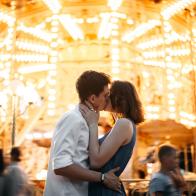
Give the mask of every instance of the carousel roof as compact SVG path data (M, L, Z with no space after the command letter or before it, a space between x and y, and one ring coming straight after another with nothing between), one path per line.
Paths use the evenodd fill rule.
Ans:
M91 69L102 71L110 74L114 80L118 79L129 80L135 84L140 95L145 109L145 116L147 120L174 120L189 129L196 127L196 77L195 73L196 67L195 59L196 47L196 0L190 0L108 0L81 0L0 0L0 94L2 98L0 103L1 109L0 121L1 133L8 133L13 117L13 104L17 104L16 109L15 127L18 139L18 144L22 142L28 132L39 129L48 132L52 131L57 120L62 113L72 108L77 103L78 99L75 89L75 82L77 78L84 70ZM18 87L20 87L19 99L17 103L12 98Z

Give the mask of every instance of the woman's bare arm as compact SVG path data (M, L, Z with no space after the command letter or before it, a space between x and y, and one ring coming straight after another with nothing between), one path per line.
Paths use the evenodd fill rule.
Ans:
M111 131L105 139L101 145L99 145L98 138L98 128L97 124L91 124L89 125L90 133L89 152L89 154L90 164L92 168L99 168L103 166L107 161L109 161L121 146L127 143L131 140L133 131L133 127L131 121L127 119L123 118L118 120L117 121Z

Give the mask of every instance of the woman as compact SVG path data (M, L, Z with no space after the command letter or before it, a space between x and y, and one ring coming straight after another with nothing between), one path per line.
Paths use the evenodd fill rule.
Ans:
M116 173L117 177L122 173L131 157L133 149L135 144L136 138L136 129L135 124L142 122L144 118L143 115L142 106L138 95L134 86L130 82L124 81L113 81L110 91L110 98L106 107L105 110L113 113L114 114L115 123L111 131L98 141L98 125L99 113L93 110L91 104L86 102L87 108L84 104L80 106L81 112L86 120L88 124L90 132L89 151L89 156L90 164L91 168L98 170L104 173L111 169L119 166L121 168ZM104 186L104 183L89 183L89 196L111 196L126 195L124 189L122 184L121 186L121 190L119 193L109 189Z

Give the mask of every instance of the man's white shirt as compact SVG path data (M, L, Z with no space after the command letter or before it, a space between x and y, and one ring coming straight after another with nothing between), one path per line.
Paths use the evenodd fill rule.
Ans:
M79 106L75 106L77 107L73 110L65 113L57 124L52 140L51 147L50 157L47 176L46 185L44 195L47 196L88 196L88 182L80 181L72 181L65 177L54 174L54 169L56 169L68 166L74 163L79 165L85 168L88 168L88 162L87 164L88 155L89 133L89 129L85 120L82 116L79 110Z

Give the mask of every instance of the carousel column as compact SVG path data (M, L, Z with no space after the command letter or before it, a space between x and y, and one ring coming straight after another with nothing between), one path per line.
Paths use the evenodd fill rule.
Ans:
M120 50L119 43L120 45L119 32L119 19L116 15L116 12L112 12L111 15L111 20L110 18L111 26L111 35L110 52L111 59L112 71L112 76L114 80L117 79L118 79L120 72Z
M176 95L175 91L176 85L175 68L176 68L171 55L172 51L172 50L169 39L171 35L172 28L168 20L167 20L163 17L162 21L163 31L164 42L165 60L166 75L165 84L165 94L166 94L164 102L165 108L165 110L167 110L164 115L164 118L176 119ZM170 115L167 115L168 114Z
M111 12L110 22L111 26L111 35L110 52L112 68L112 75L114 80L117 79L118 79L120 71L120 61L119 63L120 57L120 50L119 43L120 45L119 27L119 14L117 11L120 7L122 3L122 0L117 0L119 1L113 0L108 0L108 7L110 8Z
M10 19L8 22L8 31L7 40L5 48L6 53L8 58L6 60L5 64L6 74L7 72L6 77L4 81L4 86L5 88L9 85L11 80L14 80L15 76L15 68L16 68L14 63L15 49L16 29L16 14L15 16L16 1L14 0L11 1ZM15 109L16 105L15 104L17 100L18 99L13 96L9 96L7 95L8 104L5 105L7 113L6 116L6 121L8 126L4 127L6 128L4 131L4 140L3 147L7 150L9 150L12 145L13 147L13 127L15 130L15 119L14 115L16 108Z
M56 111L56 106L57 100L56 102L57 96L57 80L58 62L58 43L59 27L59 23L58 16L59 15L55 14L52 16L51 23L52 41L51 40L50 47L51 49L49 57L49 65L50 63L52 70L51 68L48 72L48 116L54 116Z
M196 127L195 127L191 130L193 130L193 145L194 143L193 147L194 145L193 152L193 172L196 172Z
M193 6L191 10L190 8L190 13L188 13L188 21L190 21L189 24L190 40L189 45L190 43L191 57L191 65L193 76L193 112L194 116L193 117L193 129L192 127L193 135L193 143L192 152L193 168L193 172L196 172L196 66L193 65L196 65L196 58L194 54L196 54L196 22L195 17L194 8Z

